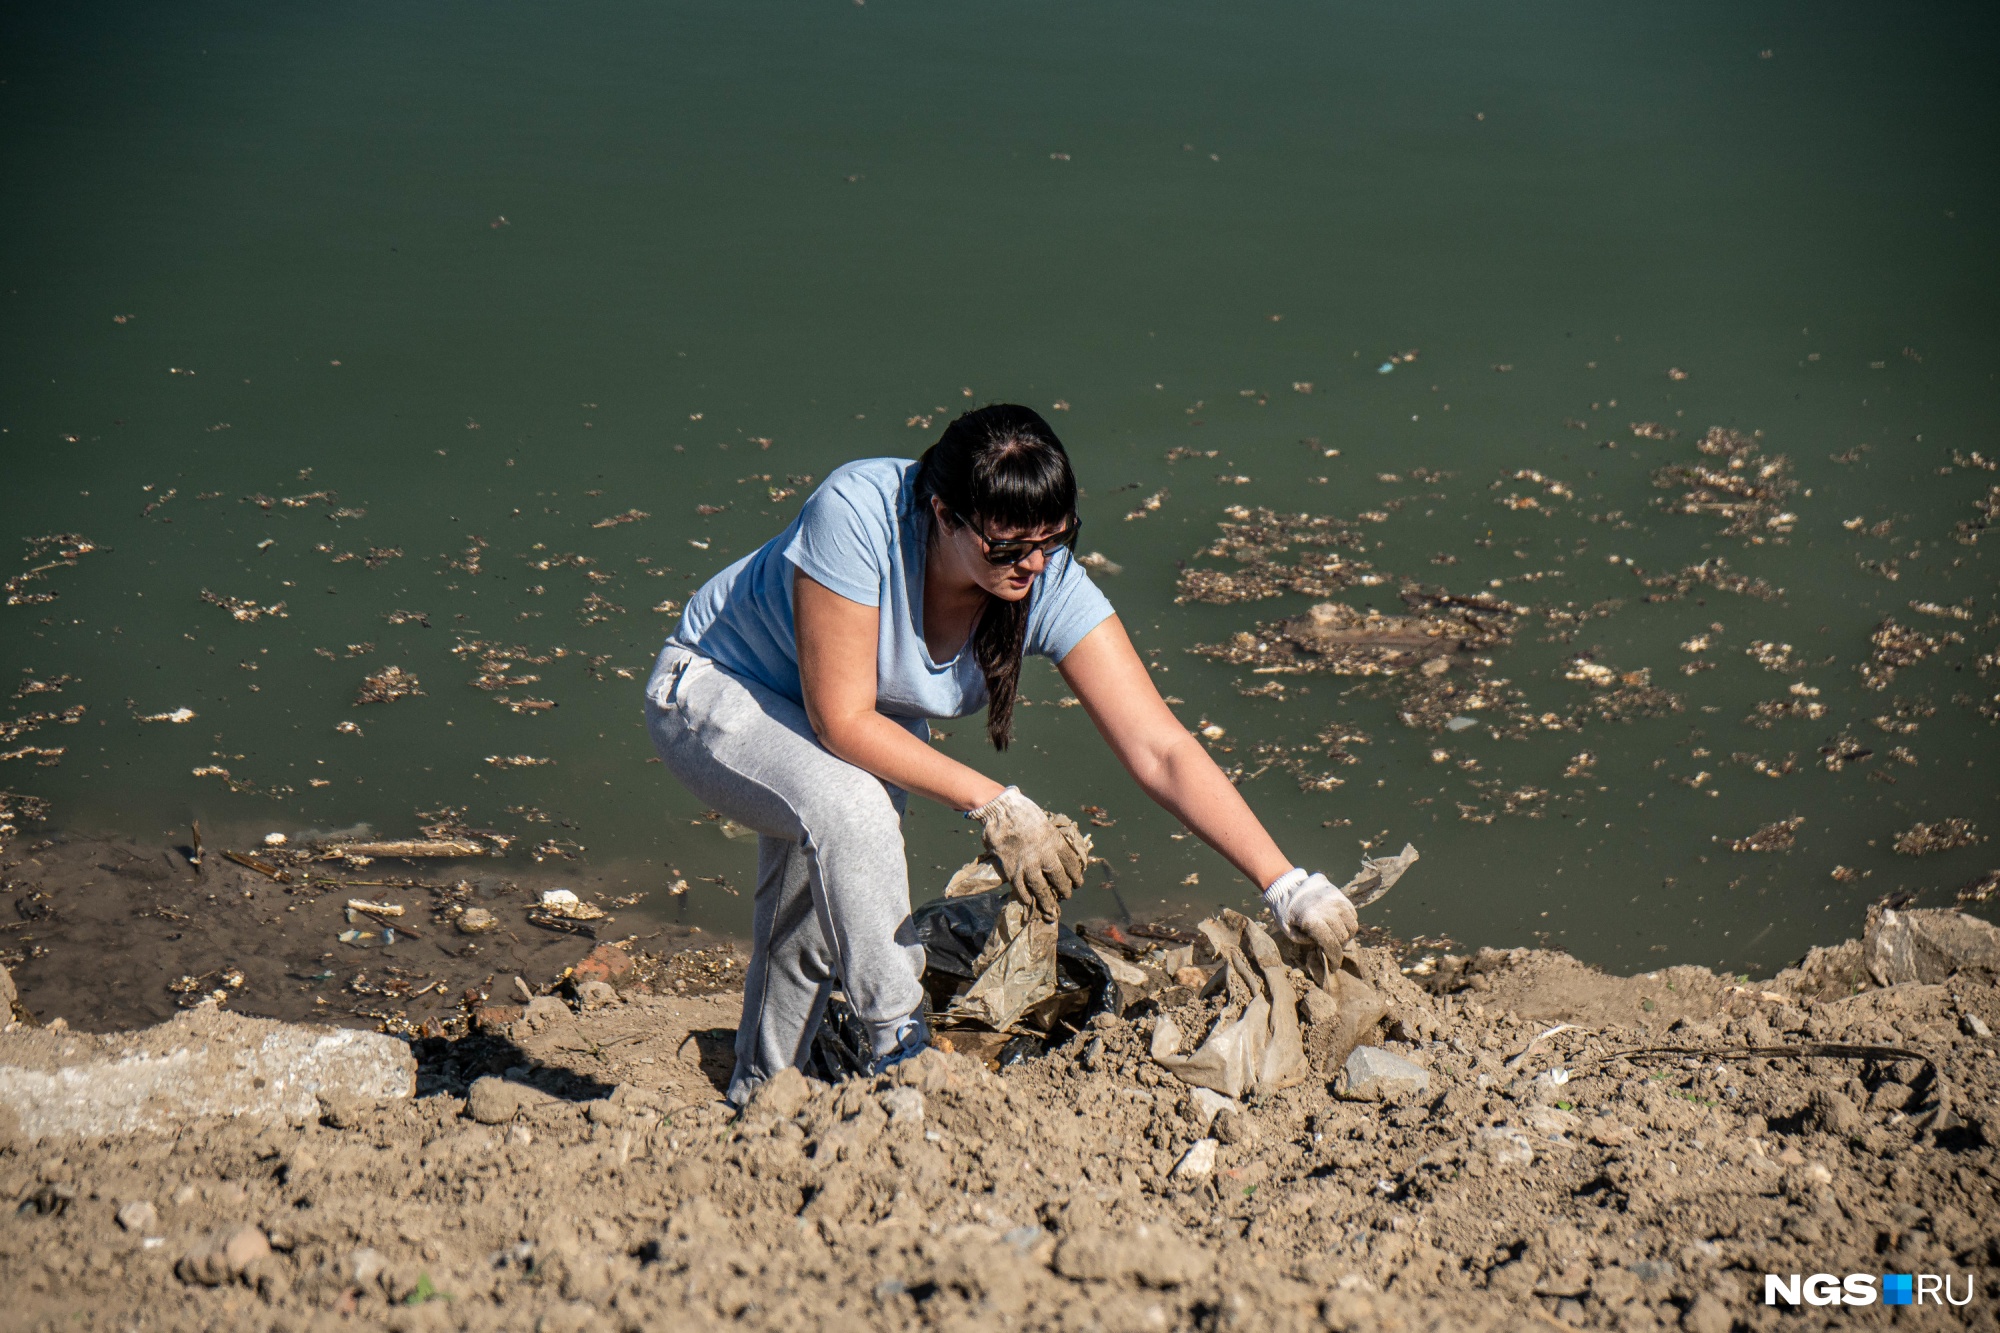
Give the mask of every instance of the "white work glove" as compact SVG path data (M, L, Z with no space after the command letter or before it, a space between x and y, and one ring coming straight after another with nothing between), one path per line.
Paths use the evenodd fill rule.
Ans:
M1321 874L1295 867L1266 888L1262 895L1273 914L1292 942L1317 944L1332 964L1340 958L1347 943L1358 932L1358 919L1355 907L1345 893Z
M1058 920L1061 905L1083 881L1089 853L1089 841L1069 816L1049 814L1011 785L984 806L968 812L968 817L981 821L984 846L995 858L1019 901L1050 921Z

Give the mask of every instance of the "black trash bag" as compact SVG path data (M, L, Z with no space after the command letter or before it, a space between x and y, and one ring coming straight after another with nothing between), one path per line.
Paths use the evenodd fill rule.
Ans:
M912 920L916 939L926 948L927 962L923 978L929 1014L940 1014L977 978L974 965L988 943L1012 890L933 900L914 909ZM1003 1046L997 1058L1003 1067L1046 1051L1052 1035L1063 1027L1080 1028L1100 1013L1118 1013L1120 1003L1119 988L1103 960L1071 927L1059 926L1057 948L1057 994L1045 1005L1057 1015L1049 1031L1023 1031ZM824 1021L815 1037L805 1073L829 1081L867 1072L872 1052L867 1030L838 993L829 1003Z

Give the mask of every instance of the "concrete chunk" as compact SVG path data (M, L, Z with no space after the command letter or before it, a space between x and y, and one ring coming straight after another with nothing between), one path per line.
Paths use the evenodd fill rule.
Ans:
M153 1028L101 1036L43 1029L0 1034L0 1128L27 1142L69 1135L92 1139L137 1132L163 1132L203 1117L265 1116L305 1121L318 1115L322 1093L376 1102L414 1094L416 1063L406 1043L381 1034L252 1018L210 1008L190 1011Z
M1888 909L1877 906L1869 910L1863 945L1863 962L1876 984L1884 987L1908 982L1938 983L1958 974L1990 982L2000 981L2000 928L1951 909Z
M1404 1058L1377 1047L1359 1045L1349 1055L1344 1066L1340 1095L1349 1100L1390 1101L1423 1096L1428 1092L1430 1079L1428 1071Z

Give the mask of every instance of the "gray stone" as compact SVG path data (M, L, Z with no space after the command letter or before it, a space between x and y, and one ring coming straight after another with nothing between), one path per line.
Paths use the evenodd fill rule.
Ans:
M1171 1171L1172 1177L1185 1183L1197 1183L1210 1177L1215 1170L1218 1140L1211 1138L1203 1138L1192 1144Z
M1339 1095L1349 1100L1372 1101L1393 1101L1424 1096L1429 1091L1430 1073L1408 1060L1377 1047L1357 1046L1348 1056L1344 1066Z
M1961 1017L1961 1027L1965 1035L1978 1039L1990 1039L1993 1035L1992 1028L1976 1014L1967 1011Z
M1863 962L1875 983L1884 987L1908 982L1940 983L1955 975L1976 977L1989 982L2000 981L2000 927L1950 909L1888 909L1877 906L1869 910L1863 943Z
M165 1132L199 1118L257 1116L303 1121L317 1117L322 1093L373 1101L412 1097L417 1066L406 1042L381 1034L252 1018L204 1007L141 1031L100 1035L28 1029L0 1035L0 1120L19 1138L31 1143L56 1135L93 1139L138 1132Z
M157 1210L149 1200L130 1200L121 1205L116 1212L116 1219L120 1227L126 1231L143 1235L151 1233L158 1224Z
M14 1008L18 999L18 993L8 970L4 964L0 964L0 1028L12 1021Z
M1195 1087L1189 1091L1189 1104L1193 1108L1197 1123L1205 1131L1211 1126L1219 1114L1226 1110L1240 1108L1240 1103L1213 1090L1203 1087Z

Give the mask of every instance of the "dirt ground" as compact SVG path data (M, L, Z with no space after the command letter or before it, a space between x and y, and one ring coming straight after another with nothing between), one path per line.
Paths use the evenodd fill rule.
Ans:
M966 1055L931 1051L880 1079L774 1080L740 1116L719 1099L740 999L726 969L644 961L574 1000L580 977L520 1008L488 1008L464 1038L417 1040L418 1096L377 1106L329 1104L309 1123L209 1122L168 1137L13 1145L0 1153L2 1325L21 1328L911 1328L1471 1330L1549 1328L1999 1327L2000 1190L2000 992L1986 979L1873 987L1853 942L1756 984L1690 967L1613 979L1554 952L1484 950L1412 979L1385 949L1361 949L1358 962L1391 1006L1380 1044L1430 1071L1428 1093L1394 1104L1340 1101L1323 1066L1299 1085L1205 1121L1197 1098L1146 1054L1160 1001L1102 1017L1048 1054L995 1072ZM1941 1273L1979 1288L1965 1308L1786 1308L1761 1303L1764 1273ZM1895 1046L1934 1060L1828 1056L1719 1056L1813 1042ZM1217 1141L1214 1171L1191 1179L1174 1168L1203 1139Z

